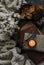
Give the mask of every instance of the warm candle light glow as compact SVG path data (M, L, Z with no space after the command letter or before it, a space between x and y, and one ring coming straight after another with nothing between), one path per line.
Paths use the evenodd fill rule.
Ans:
M28 41L30 42L28 43L30 47L35 47L36 43L36 41L32 39Z

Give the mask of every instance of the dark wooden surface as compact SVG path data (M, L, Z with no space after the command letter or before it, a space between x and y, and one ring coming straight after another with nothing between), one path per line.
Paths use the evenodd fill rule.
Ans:
M27 52L28 59L29 58L36 64L40 63L40 62L44 61L44 53L34 52L35 51L31 51Z
M41 35L42 34L34 24L31 24L29 23L27 24L23 27L22 28L20 32L19 40L18 41L19 45L21 45L21 41L24 39L24 35L26 32L30 32L30 33L34 31L35 33ZM35 62L37 65L40 61L44 60L44 53L40 52L42 53L38 52L32 51L27 51L26 55L27 55L28 58L32 58L30 59Z
M19 43L23 40L25 32L26 33L27 32L32 33L33 31L37 34L42 34L38 28L33 24L32 23L28 23L26 24L21 28L20 32L19 39L18 38Z

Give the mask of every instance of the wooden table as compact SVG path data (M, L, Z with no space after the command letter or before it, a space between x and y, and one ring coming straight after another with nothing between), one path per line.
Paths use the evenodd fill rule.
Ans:
M24 25L21 29L19 35L20 33L18 41L20 43L24 38L24 34L27 32L32 33L34 30L35 33L40 35L41 34L42 34L38 28L33 24L32 23L28 23Z
M21 41L22 42L24 38L24 34L28 32L29 33L33 32L33 31L37 34L42 35L42 34L38 28L33 24L31 23L32 24L28 23L26 25L21 28L20 35L19 34L18 44L21 45ZM28 57L28 58L32 59L37 65L40 61L44 60L44 53L37 51L39 52L33 51L27 51L26 54ZM44 38L43 37L43 39L44 39ZM38 48L39 48L39 47L38 46ZM43 50L44 52L44 49ZM41 49L41 51L42 51L42 50Z

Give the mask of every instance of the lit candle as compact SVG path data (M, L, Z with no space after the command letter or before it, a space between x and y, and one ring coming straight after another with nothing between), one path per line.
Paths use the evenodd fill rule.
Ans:
M31 39L28 44L29 44L30 47L35 47L36 45L36 41L32 39Z

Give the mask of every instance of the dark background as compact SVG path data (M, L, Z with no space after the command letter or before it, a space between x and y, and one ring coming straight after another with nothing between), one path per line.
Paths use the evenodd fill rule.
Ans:
M35 5L42 4L44 9L44 0L25 0L29 3L31 3Z
M44 0L26 0L27 2L28 3L36 5L40 4L43 5L43 16L44 14ZM41 29L40 27L41 32L44 34L44 25Z

